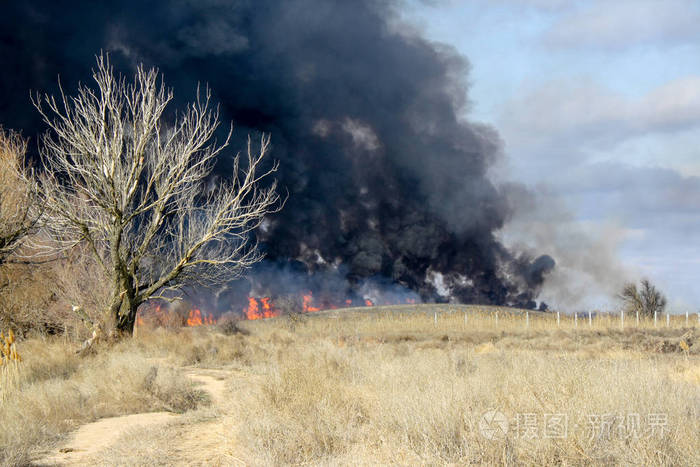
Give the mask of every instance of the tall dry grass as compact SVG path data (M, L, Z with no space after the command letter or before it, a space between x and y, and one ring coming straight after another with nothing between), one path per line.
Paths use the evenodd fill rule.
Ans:
M205 400L172 366L216 367L230 371L228 401L205 416L196 415L162 431L124 434L125 445L114 444L99 457L108 465L117 456L128 465L216 459L259 465L374 465L378 464L583 465L639 464L644 465L700 465L700 327L688 327L676 320L669 328L644 324L621 329L612 319L608 325L601 319L591 327L561 321L558 327L553 315L532 314L526 327L523 315L508 309L432 306L312 314L299 321L283 318L239 323L235 326L176 329L139 329L138 338L100 349L97 355L80 359L64 339L20 341L20 351L24 357L20 387L11 404L0 405L0 423L11 428L0 432L2 462L16 465L31 459L33 454L77 425L104 416L163 409L178 411L193 408ZM479 429L483 414L491 410L500 411L510 424L504 436L488 440ZM567 420L566 437L545 437L544 422L552 414ZM227 438L220 442L206 442L207 452L197 453L195 439ZM616 422L633 423L639 416L639 435ZM190 434L203 429L213 431L194 438ZM26 425L13 423L22 416Z
M698 465L700 461L700 370L698 329L640 327L620 330L616 325L557 326L553 317L536 315L527 329L521 316L501 314L497 326L491 313L472 313L465 326L463 316L456 312L440 315L436 325L433 312L313 316L292 328L282 319L244 323L252 336L245 338L262 349L261 360L251 362L250 371L259 377L258 384L232 394L240 421L237 436L245 447L245 461L254 464L314 464L333 465L358 464L603 465L624 464L647 465ZM502 413L511 425L503 438L487 439L479 429L482 416L492 409ZM545 416L551 424L554 415L567 422L566 436L555 438L545 436ZM684 352L679 342L685 342L690 352Z
M105 417L162 410L180 412L195 408L207 400L206 395L194 387L191 381L179 372L148 358L130 343L103 349L95 355L81 358L75 355L75 346L62 339L33 339L20 342L18 347L23 359L19 369L17 387L0 404L0 465L25 465L41 451L81 424Z
M16 389L19 383L19 376L20 364L22 360L17 350L14 332L10 328L5 336L4 332L0 331L0 402L5 401L8 396Z

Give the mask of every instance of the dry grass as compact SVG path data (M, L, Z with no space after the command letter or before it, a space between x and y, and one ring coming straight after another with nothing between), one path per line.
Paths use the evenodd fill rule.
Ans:
M154 363L130 344L125 344L85 358L76 358L73 346L57 339L43 341L36 339L18 343L24 361L20 365L18 388L0 406L0 461L0 465L24 465L38 452L81 424L105 417L133 413L165 410L181 412L194 408L207 398L190 381L176 371Z
M686 328L677 320L668 328L648 324L620 329L616 321L597 321L591 328L563 320L559 328L552 316L532 314L526 328L523 315L500 308L497 325L493 309L433 306L318 314L293 321L283 318L240 323L240 333L212 326L177 330L140 329L138 337L84 359L76 358L64 341L21 341L19 350L24 357L21 388L11 405L2 405L0 421L7 428L0 436L0 448L5 463L22 463L41 445L81 423L100 417L164 409L178 411L194 408L201 397L177 372L164 370L163 365L217 367L230 374L228 400L214 410L198 410L160 430L128 432L94 461L106 465L118 459L125 465L203 464L224 465L243 462L254 465L306 464L319 465L433 464L570 465L699 465L700 436L700 328ZM488 440L480 431L481 415L495 408L511 422L506 436ZM545 438L544 422L552 413L568 419L566 437ZM661 413L663 426L649 432ZM632 430L638 414L640 433ZM441 310L436 325L433 310ZM23 418L27 425L9 423ZM525 430L534 420L534 431Z
M291 328L284 319L245 323L252 335L246 339L263 350L262 359L250 365L251 371L260 375L261 383L232 395L240 421L237 436L245 445L246 461L253 464L455 464L600 465L623 464L660 465L698 465L700 461L700 387L697 383L699 339L686 329L645 327L621 330L615 325L565 325L558 329L553 318L532 314L529 329L524 326L523 316L501 313L498 324L487 314L471 313L465 326L463 314L456 312L440 315L436 326L433 313L420 309L411 313L378 314L373 313L315 316ZM503 439L486 439L478 428L482 414L493 409L502 412L512 425ZM566 418L567 434L561 439L545 437L544 422L551 413ZM686 342L691 351L687 356L678 343ZM524 427L534 420L535 428L528 432ZM638 415L640 433L635 429Z
M14 332L10 329L6 334L0 330L0 402L4 401L18 387L19 381L19 369L22 358L17 351Z

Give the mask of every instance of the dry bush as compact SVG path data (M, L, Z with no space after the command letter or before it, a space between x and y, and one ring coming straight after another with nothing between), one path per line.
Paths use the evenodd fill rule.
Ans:
M108 279L102 268L96 263L92 257L78 248L59 261L53 262L53 273L56 281L50 285L55 299L47 310L48 314L59 318L65 332L73 339L81 341L90 336L95 328L99 327L105 335L109 334L114 325L107 311L111 297Z
M45 328L53 325L50 319L44 319L40 311L47 306L51 295L36 284L46 279L47 270L43 265L23 264L30 252L20 256L16 255L30 235L34 233L41 212L39 199L36 193L36 187L31 174L25 166L26 141L19 134L0 128L0 328L13 328L22 336L33 327Z
M0 461L0 465L26 465L37 450L81 424L104 417L162 410L181 412L193 409L206 400L206 396L185 377L174 370L159 366L139 353L135 347L123 345L87 358L76 358L73 348L63 340L55 339L44 341L37 339L19 343L24 360L21 370L19 388L0 407ZM115 383L114 375L119 375L119 382Z
M6 264L0 272L7 284L0 294L0 326L14 328L22 337L33 334L66 334L75 340L83 340L91 334L94 327L99 326L107 335L111 326L106 312L109 298L104 274L89 256L73 251L70 255L45 262L33 264ZM73 311L75 307L79 308L79 312Z
M24 159L27 145L25 140L17 133L10 131L6 131L0 126L0 265L6 262L22 245L25 239L35 227L40 215L40 205L34 181L31 175L24 166Z
M57 310L53 306L57 298L54 287L57 277L51 265L45 264L31 266L19 264L6 264L0 268L0 280L4 281L4 286L0 292L0 327L15 329L20 336L25 336L33 332L44 333L55 333L63 331L64 313L54 314Z
M249 335L248 331L241 327L240 324L243 320L237 314L231 313L226 313L220 317L217 321L217 326L219 331L223 334L229 336L238 334Z
M652 317L657 313L662 313L666 307L667 301L666 297L647 279L641 279L639 290L634 282L625 284L619 296L627 310L632 312L636 312L645 317Z

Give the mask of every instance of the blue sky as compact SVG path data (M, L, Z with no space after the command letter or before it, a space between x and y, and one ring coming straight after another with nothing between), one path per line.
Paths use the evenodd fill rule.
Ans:
M700 2L688 0L626 0L606 1L522 0L412 1L402 17L432 40L448 44L467 57L470 63L469 119L490 124L498 130L504 143L504 157L494 169L494 179L523 182L535 192L541 208L524 212L501 233L506 241L538 249L549 249L560 262L559 272L543 295L551 302L595 301L594 305L608 306L617 284L628 278L649 276L668 294L673 311L700 309L700 26Z

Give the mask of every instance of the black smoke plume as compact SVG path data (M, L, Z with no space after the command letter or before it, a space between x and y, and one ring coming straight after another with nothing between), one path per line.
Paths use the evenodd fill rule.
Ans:
M274 158L280 162L279 180L290 194L284 210L268 220L259 233L268 257L248 286L232 286L230 290L270 289L280 284L280 277L296 277L306 288L334 295L355 297L372 287L404 288L425 301L455 301L533 306L539 289L554 261L548 256L535 257L506 250L494 236L511 215L506 193L487 178L487 171L501 149L497 134L490 128L465 121L468 62L450 48L430 42L399 22L396 11L401 5L395 1L269 0L203 0L143 1L126 0L107 2L79 1L66 2L48 1L4 2L0 22L0 122L33 137L43 129L29 100L30 90L55 93L58 75L67 94L89 77L95 53L108 50L118 69L128 73L139 62L160 68L181 104L190 99L197 82L208 83L222 107L223 118L234 121L239 145L249 132L271 132ZM217 172L224 177L231 165L223 159Z

